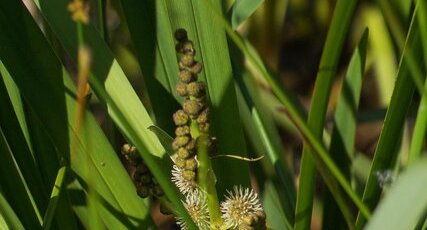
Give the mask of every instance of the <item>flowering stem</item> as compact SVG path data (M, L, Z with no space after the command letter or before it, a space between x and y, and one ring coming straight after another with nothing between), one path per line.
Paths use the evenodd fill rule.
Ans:
M197 155L199 164L198 171L198 182L201 189L203 191L206 193L207 203L211 221L211 229L219 229L223 225L223 221L221 217L219 202L215 185L216 181L209 157L208 150L208 136L200 134L199 126L196 120L192 119L190 125L192 138L197 139L198 137L198 142Z
M207 203L211 220L211 229L220 229L221 226L223 226L223 221L221 217L220 207L215 185L216 181L214 173L211 164L208 153L208 135L200 135L198 143L198 158L199 162L198 175L199 186L201 187L202 191L206 191Z

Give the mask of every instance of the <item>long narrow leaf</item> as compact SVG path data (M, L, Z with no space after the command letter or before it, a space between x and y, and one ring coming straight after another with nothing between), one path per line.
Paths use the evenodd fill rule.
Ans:
M5 198L2 191L1 186L0 189L0 228L5 230L12 229L24 229L24 227L16 214L8 202Z
M413 133L408 161L410 164L414 162L418 159L422 152L427 125L427 115L426 111L427 105L427 80L424 83L424 92L423 92L418 111ZM417 16L420 33L421 41L423 47L424 61L424 65L427 70L427 1L423 0L418 0L416 9L417 11Z
M103 102L107 104L110 115L116 124L128 138L139 150L145 162L164 190L167 196L175 206L178 213L184 217L190 225L192 223L181 202L176 189L172 184L170 180L168 164L169 159L165 158L162 164L159 159L153 156L161 157L165 156L166 152L155 134L147 129L153 124L147 112L134 91L117 62L114 59L112 54L98 33L91 25L83 27L84 40L91 49L94 62L93 63L92 74L89 80L96 94ZM76 61L77 39L76 26L67 12L67 0L53 1L45 0L40 2L41 9L51 28L75 62Z
M50 132L45 125L52 125L51 129L58 129L65 125L66 141L68 146L66 148L55 142L52 136L48 135L43 143L53 147L59 155L67 159L69 148L69 143L75 143L75 121L74 116L76 111L73 84L68 76L64 75L68 93L65 95L64 86L61 76L62 72L60 64L43 35L24 6L19 2L13 1L1 8L8 12L10 18L18 18L15 20L26 20L26 24L18 24L11 30L4 31L1 35L2 46L10 49L2 53L10 62L4 62L22 93L36 119L35 124L41 127L41 135L52 134L59 132ZM83 180L88 181L84 166L89 154L93 167L97 169L91 176L98 179L95 187L97 192L101 194L104 200L103 204L113 208L110 212L105 212L102 216L106 216L117 222L126 220L132 224L143 224L148 212L140 199L134 191L134 186L119 160L92 116L87 112L83 130L87 137L79 139L77 147L81 149L77 153L85 153L85 155L78 155L81 160L74 164L73 168ZM45 111L58 110L63 106L67 114L60 115L64 112L50 115L54 117L59 116L63 119L70 118L64 123L56 124L55 118L48 120L49 113ZM51 105L45 109L46 101L51 101L52 94L64 100ZM30 78L35 73L29 72L22 72L23 70L30 71L38 68L38 78ZM31 32L31 36L21 36L26 29ZM36 60L39 62L29 66L27 60ZM29 47L25 50L19 48L31 44L35 47ZM24 65L34 68L19 68ZM33 48L38 52L27 52ZM119 221L117 219L117 213L121 213ZM36 58L32 55L44 55ZM20 39L12 39L20 35ZM44 80L48 83L41 84ZM13 42L19 40L19 44ZM115 214L112 210L118 210ZM32 95L35 91L37 96ZM70 142L68 136L72 137ZM128 223L124 222L121 226ZM11 40L4 39L5 37Z
M23 225L27 228L41 229L42 220L41 216L36 207L33 199L29 191L25 181L20 173L20 171L15 162L13 158L13 154L10 149L6 141L3 131L0 128L0 163L1 161L0 174L1 178L0 183L0 187L2 187L2 193L8 202L13 208Z
M344 172L348 179L350 179L350 162L353 158L355 153L354 145L355 143L356 121L356 114L359 103L362 86L362 79L364 75L364 71L366 54L366 50L368 35L368 30L365 30L360 41L353 54L343 84L342 90L337 103L334 119L334 127L331 140L330 149L331 156L335 161L340 169ZM347 221L347 225L350 226L354 224L352 215L348 216L342 216L346 213L340 211L336 203L329 192L325 196L324 200L323 223L323 228L328 229L345 228L343 217Z
M23 106L21 100L19 91L4 66L0 65L0 76L4 77L0 81L0 106L3 110L0 114L0 125L11 148L14 152L14 157L21 170L21 172L28 183L29 190L34 197L35 201L40 212L44 212L47 206L47 194L45 185L41 175L35 158L33 158L33 154L28 145L29 138L25 137L25 132L29 136L23 111Z
M329 96L333 78L335 76L339 58L346 34L348 30L352 16L356 8L357 0L351 1L338 1L336 4L330 27L328 33L320 62L314 90L311 103L308 120L308 126L317 138L322 139L327 106L329 101ZM311 153L309 153L310 149L305 145L300 168L300 182L297 200L296 216L295 229L306 229L310 227L314 194L315 178L315 163Z
M230 23L233 29L235 29L243 22L252 15L255 11L264 1L265 0L255 0L257 1L251 0L236 0L232 6L229 13L230 17Z
M417 41L418 27L411 24L411 26L407 38L405 49L402 55L395 85L389 108L388 108L382 131L376 148L374 157L370 171L368 180L363 195L363 200L369 208L373 209L376 205L380 197L382 190L376 178L375 174L384 170L393 169L398 157L398 149L402 133L402 129L407 111L411 100L414 89L414 83L408 79L410 74L409 69L405 60L406 50L411 50L411 53L417 58L420 54L420 49L417 48ZM356 228L361 229L365 222L365 218L359 215L356 222Z
M140 1L122 1L123 8L128 18L128 23L134 23L134 26L129 25L129 30L133 33L134 43L138 42L138 35L147 30L138 25L139 18L145 6L159 13L156 18L151 18L152 25L149 30L157 33L153 38L157 40L149 43L158 45L156 53L156 68L165 68L169 84L172 90L177 80L177 59L171 61L171 57L175 57L173 31L179 28L185 28L188 32L188 37L193 41L196 52L196 60L203 62L204 70L199 77L207 82L209 97L212 107L212 115L211 130L218 140L218 153L223 154L237 154L245 156L245 148L241 126L237 116L229 116L229 114L238 114L230 62L224 29L211 16L213 8L216 12L221 12L220 3L216 1L196 1L192 0L180 1L169 1L161 0L154 3L148 3ZM249 185L247 164L243 162L231 162L225 159L219 159L213 163L218 181L219 192L224 193L225 189L237 184ZM236 171L242 172L230 174L225 172ZM140 49L138 51L143 54L148 52ZM145 55L145 59L154 57ZM166 65L166 67L159 66L162 64ZM137 48L143 46L138 44Z

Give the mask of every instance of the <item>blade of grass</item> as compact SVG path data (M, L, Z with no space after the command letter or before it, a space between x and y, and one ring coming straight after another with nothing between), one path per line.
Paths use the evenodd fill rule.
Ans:
M0 228L5 230L12 229L24 229L24 227L16 214L4 196L3 193L1 186L0 187Z
M24 106L22 100L19 90L15 84L1 61L0 62L0 73L3 77L3 80L7 90L11 102L13 107L13 111L14 111L19 122L20 128L24 136L27 143L29 150L32 150L31 148L32 146L29 132L27 122L25 118ZM31 154L26 157L30 157L32 157L34 162L35 161L33 152L31 151ZM28 158L26 159L28 162Z
M279 195L275 189L273 184L271 182L267 182L264 192L263 196L262 201L266 214L268 221L268 225L273 229L277 229L289 230L293 229L292 224L287 221L287 218L280 204L280 200Z
M19 86L21 94L25 90L26 98L25 106L29 105L29 98L43 112L39 113L37 118L39 121L37 129L40 128L44 129L51 143L55 143L56 148L50 148L45 146L46 142L38 142L32 141L34 152L38 153L39 162L41 167L45 174L42 173L46 186L52 186L55 178L59 159L68 160L68 144L67 128L66 124L67 118L65 111L64 96L62 92L62 87L54 87L49 91L38 91L33 89L36 88L50 86L62 86L62 79L55 75L60 68L54 65L60 63L50 54L48 49L43 49L43 35L39 30L22 2L10 1L0 1L0 27L3 28L0 37L1 50L0 58L5 66L13 77L15 82ZM72 216L66 216L66 209L61 209L57 214L67 220L73 220ZM37 135L31 135L33 139L42 139ZM25 39L32 39L31 42L25 42ZM33 81L35 84L27 84L28 81ZM47 161L40 161L41 158ZM42 149L47 151L37 151ZM34 134L32 129L30 133ZM30 126L30 129L35 128Z
M24 177L28 184L29 189L34 198L37 205L37 210L43 213L47 206L47 201L46 196L47 194L45 185L39 170L39 168L28 145L29 136L25 137L26 133L29 135L23 111L23 107L19 93L19 91L4 66L0 62L0 77L4 78L0 82L0 106L3 110L0 114L0 126L4 133L10 147L14 152L14 157Z
M149 119L145 110L143 111L146 118L141 125L140 121L130 120L128 114L125 114L121 111L126 111L122 108L129 104L130 100L119 100L121 108L118 107L110 96L99 83L97 80L93 79L91 83L100 98L103 98L108 105L113 119L119 127L126 135L132 143L134 143L148 167L164 190L166 195L172 202L179 216L183 217L188 227L192 228L192 222L181 202L179 194L175 186L171 183L169 175L171 167L171 161L155 135L148 130L153 124ZM117 81L122 79L109 78L106 86L110 93L114 95L123 95L117 87ZM162 152L154 152L149 149L158 146L153 146L153 144L160 146ZM143 108L138 100L133 101L139 107L132 107L134 108ZM136 97L133 91L130 96ZM159 158L153 154L164 156ZM128 99L133 97L124 97ZM115 74L111 76L118 76ZM147 142L151 140L152 142Z
M390 101L394 84L394 78L397 71L396 58L395 50L393 46L393 42L388 32L387 25L380 10L378 7L370 6L364 6L361 12L364 24L372 31L376 31L369 36L370 51L368 55L374 60L373 66L374 64L375 73L373 77L376 85L379 106L384 107L388 106Z
M68 157L68 141L66 129L63 122L67 120L63 110L64 104L60 96L61 86L50 92L41 90L40 92L33 89L41 86L50 85L61 84L61 80L55 76L55 70L59 69L52 66L45 68L46 61L55 64L55 60L49 60L49 53L39 47L42 35L36 36L37 26L32 27L32 17L28 14L27 10L21 2L8 3L3 1L6 6L1 8L7 12L1 14L11 20L16 17L12 30L3 30L2 36L6 36L6 38L1 38L2 44L6 44L7 48L2 50L2 59L4 64L13 74L15 83L20 85L20 92L26 91L27 100L24 100L24 104L28 121L28 126L35 159L38 163L45 186L52 186L56 173L59 159L62 158L65 162ZM75 226L73 222L74 218L70 211L70 208L66 205L57 211L57 217L67 221L60 221L68 227ZM31 98L32 102L41 106L40 108L43 112L36 115L32 109L27 97ZM36 196L45 196L44 208L40 212L44 212L47 206L47 200L48 194L45 189L43 193ZM34 80L35 84L29 85L25 85L29 77ZM30 43L21 42L22 38L35 39ZM51 102L56 105L53 107L45 101ZM64 154L61 156L58 150L62 150ZM19 55L17 54L24 51L25 55ZM56 143L55 147L47 143ZM32 51L36 57L29 55ZM20 161L27 161L20 157ZM33 175L38 175L36 170ZM7 23L6 19L1 21ZM21 68L25 66L29 68ZM40 76L48 76L45 78ZM21 87L24 83L24 88ZM34 65L27 65L31 63Z
M293 186L293 181L289 171L283 159L276 154L277 146L273 145L270 140L266 141L269 134L274 130L264 130L265 127L260 118L258 111L255 107L249 107L239 87L237 93L240 111L240 115L243 122L246 134L254 146L257 156L267 156L267 162L262 162L264 173L269 174L274 174L274 176L278 176L281 181L277 183L282 189L283 193L280 198L281 205L285 209L286 217L286 222L291 223L293 220L293 213L295 202L295 192ZM267 117L261 117L264 119ZM262 139L260 142L260 136ZM284 151L278 153L284 153Z
M175 207L177 212L185 219L187 224L191 227L192 222L181 202L177 190L172 184L170 180L170 160L165 157L166 152L155 134L147 129L154 124L128 81L124 75L123 71L113 57L111 52L91 25L83 27L85 41L91 49L94 62L93 65L92 73L89 79L92 87L97 95L108 107L108 112L116 124L132 143L135 144L145 162L164 190L166 195L171 201ZM73 60L76 60L76 50L77 40L75 25L71 20L66 10L68 1L64 0L57 1L40 1L40 6L42 11L53 31L71 56ZM163 157L163 162L159 159L158 157Z
M262 4L263 4L264 0L235 0L231 8L228 13L228 15L232 28L235 29L253 14L258 7Z
M318 139L322 138L324 124L327 106L329 101L329 96L333 78L335 76L339 58L344 41L346 35L357 4L357 0L352 1L337 1L330 26L322 53L317 75L308 118L308 126ZM297 198L295 229L306 229L310 228L311 219L311 215L313 204L315 180L315 163L309 148L305 144L303 152L300 169L300 180Z
M237 73L238 78L239 90L241 91L242 99L248 112L250 117L254 132L255 133L249 134L253 137L251 142L259 142L261 138L263 152L257 154L266 154L280 180L280 184L286 193L282 204L286 214L288 223L293 223L293 219L295 207L295 191L292 173L288 166L285 163L283 156L286 152L283 147L273 122L271 118L261 103L257 98L258 92L252 78L249 76L240 76Z
M384 124L375 152L374 158L371 167L368 180L364 190L363 199L364 203L371 209L375 207L380 197L382 190L379 185L375 173L394 168L398 156L398 147L402 133L402 128L405 121L405 116L411 101L414 88L414 83L408 80L410 73L409 68L405 60L406 52L407 50L411 50L412 54L417 58L420 54L417 41L418 27L414 26L415 18L413 14L413 17L407 38L405 48L402 55L395 85L390 104L386 114ZM356 223L356 228L361 229L366 221L366 219L359 214Z
M173 132L173 124L171 121L172 114L178 109L178 102L182 102L182 97L178 96L175 91L175 85L179 83L178 72L178 67L173 36L173 32L169 20L169 15L164 1L146 1L131 0L127 1L120 1L124 13L123 15L129 30L144 77L144 80L147 85L147 89L156 119L156 124L169 133Z
M158 138L162 144L162 145L168 154L171 156L174 154L172 147L173 138L166 133L165 131L160 128L156 126L150 126L148 129L154 133L155 133Z
M403 19L400 19L396 16L399 15L395 13L396 10L387 1L381 0L377 0L378 3L383 13L391 31L391 34L395 41L399 49L402 53L406 52L403 60L406 64L408 69L411 73L410 76L414 82L419 94L422 95L423 91L423 75L418 63L417 62L417 56L419 56L410 50L403 51L406 44L405 33L402 24ZM411 24L412 26L414 19L413 21L414 16L417 11L416 9L412 14Z
M414 229L418 222L420 217L422 217L427 206L427 196L424 195L427 188L427 163L427 159L424 158L415 163L399 176L378 206L371 219L366 227L367 230L382 229L396 230L405 229Z
M2 52L2 54L15 61L15 65L11 65L14 71L14 75L9 67L11 74L21 91L30 108L34 114L36 119L47 115L43 109L46 101L51 101L52 93L59 91L57 96L64 99L64 107L66 98L67 114L63 116L71 118L65 125L70 127L64 131L71 132L70 138L75 138L74 129L75 103L73 83L69 77L64 73L68 93L65 99L63 79L57 77L62 75L60 65L41 32L23 5L18 9L14 8L17 4L21 4L14 1L7 6L9 7L1 8L10 10L8 19L17 17L21 20L25 19L26 23L18 24L14 26L13 31L5 31L0 38L4 36L11 38L8 42L1 43L3 47L8 47L8 52ZM102 203L112 210L106 211L101 216L119 223L122 228L124 224L135 224L144 225L148 223L143 220L147 218L148 211L134 191L134 186L119 160L92 116L87 113L85 125L83 130L91 135L85 139L80 139L78 143L83 143L80 152L89 153L99 172L94 171L93 175L99 178L99 183L95 184L100 186L97 191L103 195L104 203ZM63 156L67 156L68 148L64 149L51 139L49 131L42 125L40 120L38 120L39 124L42 129L40 134L46 136L47 141L43 142L47 145L51 146ZM87 163L86 153L82 159L73 165L73 169L81 174L83 179L87 181L83 168L78 168ZM18 44L12 42L17 33L18 35L26 29L31 32L31 36L20 36ZM27 52L32 49L19 49L29 43L37 46L37 52ZM32 70L40 68L38 78L26 78L23 76L32 76ZM32 97L31 92L36 92L40 95L47 95L44 100L37 101L38 98ZM54 75L55 83L48 83L40 85L40 83L47 79L50 75ZM29 68L21 68L20 66L27 66L32 67L32 63L37 64L37 67ZM30 62L23 63L27 60L37 60L38 63ZM43 55L43 57L35 57L31 55ZM91 146L98 151L91 151ZM29 73L22 72L23 70L30 71ZM54 115L59 117L60 113ZM13 59L17 56L19 59ZM45 69L49 71L40 71ZM120 214L118 218L116 214Z
M21 174L18 166L17 166L12 153L5 138L3 131L0 128L0 163L1 161L0 174L1 179L0 182L0 186L2 189L2 193L8 202L14 209L19 219L26 228L41 229L42 218L35 205L34 200L29 192L28 188L24 179Z
M337 165L344 173L349 180L350 178L350 162L354 157L355 151L354 146L355 142L356 122L356 114L359 103L362 86L362 79L364 75L364 71L366 54L366 50L368 35L368 30L366 29L363 34L358 45L354 51L348 67L341 92L338 100L334 117L334 125L330 147L330 153ZM352 215L348 216L343 216L344 213L341 212L334 200L330 192L326 192L323 203L323 222L322 220L323 229L331 229L346 228L344 221L347 221L347 226L351 226L354 224Z
M79 182L79 181L72 176L70 176L71 180L67 184L66 190L72 206L72 209L76 215L84 229L88 229L90 220L88 212L87 203L87 199L86 197L87 195L84 189ZM103 221L100 225L100 226L105 228L104 223ZM102 213L101 209L98 213Z
M156 2L154 6L149 6L150 9L154 9L158 12L162 12L156 20L151 19L158 24L151 24L156 27L150 31L156 31L156 43L160 48L162 58L164 58L168 52L170 57L175 57L173 45L173 31L178 28L185 28L188 33L188 37L193 41L196 52L196 60L200 61L204 64L204 69L199 78L206 81L209 93L209 97L212 107L212 120L211 124L213 136L216 136L219 142L217 151L221 154L239 154L245 157L245 147L242 130L237 116L229 116L229 114L238 114L237 105L233 82L229 55L224 31L222 27L211 21L212 9L220 12L221 7L218 1L213 2L187 1L168 1L162 0ZM240 184L248 186L249 182L247 164L243 162L232 162L222 159L214 162L214 167L219 184L217 184L220 194L224 193L226 188L231 188L233 185ZM123 8L128 18L127 23L138 23L144 4L140 1L122 1ZM165 61L156 63L156 65L163 63L169 66L167 75L170 83L177 82L177 59L173 61ZM143 30L136 26L129 26L131 33L142 34L135 29ZM230 171L238 171L242 173L229 174ZM138 50L140 53L145 52L142 50ZM170 86L173 90L174 85Z
M114 150L111 146L94 119L89 112L86 112L84 126L81 127L81 135L77 136L77 131L75 126L76 112L76 99L74 96L75 88L71 79L64 74L64 81L68 92L67 97L67 108L69 120L71 143L76 143L76 154L72 156L71 167L82 180L86 183L90 181L97 181L93 184L88 184L90 190L91 186L101 199L106 200L101 202L107 204L106 211L111 213L105 218L117 219L123 221L122 227L128 228L135 225L141 227L152 223L149 217L148 209L137 195L134 186L125 170L118 159ZM92 174L92 179L88 178L88 171ZM107 222L105 226L109 226Z
M422 152L427 125L427 115L426 111L427 107L427 80L424 83L424 92L423 92L418 110L411 142L410 152L408 158L408 164L412 164L418 159ZM423 0L418 0L416 9L417 11L417 16L420 33L421 40L423 48L424 60L424 65L427 70L427 1Z
M57 77L56 73L60 70L57 60L54 59L47 50L41 49L43 36L37 27L32 26L33 20L21 2L11 1L1 1L0 6L1 28L4 28L0 36L0 44L2 44L0 55L3 63L13 77L15 82L19 87L21 91L26 93L27 99L30 98L35 104L39 105L41 110L43 111L42 116L38 117L43 127L49 134L51 139L64 154L64 158L68 157L68 142L64 96L60 87L56 88L52 87L52 91L37 91L33 88L42 88L46 86L62 85L62 79ZM52 186L57 170L56 165L59 158L59 154L46 151L44 157L49 161L43 162L42 168L48 168L47 172L44 176L47 181L46 186ZM32 38L32 43L20 42L25 38ZM33 142L32 141L35 153L38 146ZM35 84L31 85L26 82L32 80ZM18 53L26 53L22 57ZM22 65L22 63L29 63L32 65L26 64ZM25 66L28 68L21 68ZM51 64L46 63L51 62Z
M66 166L65 168L64 166L59 169L52 192L50 198L49 204L46 212L45 213L43 220L43 224L42 229L51 229L52 223L53 218L55 214L57 205L58 203L59 196L61 192L63 189L63 184L66 173Z
M307 142L315 151L313 154L321 165L320 158L330 172L325 171L326 168L318 168L323 178L327 181L332 182L334 177L353 201L356 206L358 207L365 217L369 218L370 212L365 206L357 195L352 189L348 181L347 181L342 173L331 159L322 143L318 141L318 140L310 130L304 121L300 111L292 98L286 90L267 72L265 70L262 63L258 62L256 58L250 53L244 43L239 36L238 37L225 20L221 20L221 18L217 13L215 15L225 28L227 33L233 41L245 55L250 63L255 66L256 70L261 74L267 82L278 99L284 106L287 110L286 112L304 137ZM327 185L330 186L332 190L332 184Z

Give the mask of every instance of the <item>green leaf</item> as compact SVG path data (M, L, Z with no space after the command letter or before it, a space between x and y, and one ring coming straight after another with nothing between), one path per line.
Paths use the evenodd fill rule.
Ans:
M424 93L423 91L417 114L417 117L415 122L413 134L411 142L410 152L408 158L408 163L410 164L416 161L420 156L424 145L424 141L427 125L427 114L425 110L427 106L427 80L424 83ZM427 70L427 1L423 0L418 0L416 7L416 11L420 33L421 41L423 49L425 67Z
M212 107L211 120L212 134L218 139L218 154L235 154L246 155L242 129L238 116L230 116L230 114L239 114L238 110L227 43L224 28L216 20L215 14L221 13L220 1L196 1L192 0L182 1L171 1L161 0L154 3L147 3L140 1L122 1L122 5L129 24L129 31L133 34L134 44L138 43L143 33L144 29L137 25L132 26L131 23L138 24L145 8L154 10L159 13L154 17L151 12L149 35L153 36L148 44L155 44L159 47L157 52L152 51L151 57L146 55L144 59L156 57L155 68L162 69L161 64L166 65L165 70L170 83L169 89L172 90L177 80L177 59L172 61L171 57L175 57L173 31L179 28L187 29L189 39L193 41L196 52L196 60L201 62L205 69L198 78L207 82L210 102ZM220 194L224 194L226 189L238 184L249 186L248 168L246 162L236 162L225 159L220 159L212 163L219 182L217 186ZM135 45L139 54L143 54L142 45ZM237 171L242 172L230 174L229 171ZM157 59L161 56L162 60ZM154 68L149 66L145 68Z
M85 112L83 124L78 133L77 129L76 120L77 102L74 94L75 90L72 80L64 73L64 80L67 91L67 107L69 122L69 131L71 147L73 148L71 159L71 167L74 171L79 179L80 183L84 183L86 190L92 191L99 195L99 202L105 206L103 210L104 214L100 215L106 225L115 228L128 228L132 226L146 226L152 223L149 217L148 209L144 204L140 197L137 196L134 185L131 181L129 176L118 158L116 153L101 130L93 116L89 112Z
M404 229L414 229L420 219L423 215L427 206L427 197L425 194L427 187L427 159L424 158L413 164L402 173L391 186L384 198L379 204L371 219L367 224L366 228L367 230L380 229L397 230Z
M0 126L11 149L13 150L15 159L17 164L21 170L22 175L28 183L29 190L34 197L38 212L43 212L47 207L47 194L46 187L39 170L39 167L29 146L30 139L25 118L24 110L19 91L5 67L0 63L0 84L0 107L4 109L0 114Z
M165 131L160 128L156 126L151 126L147 128L151 131L157 136L163 147L170 156L172 156L174 153L172 146L173 138L166 133Z
M316 157L316 162L318 163L319 171L329 187L336 190L336 194L340 194L336 182L335 184L333 176L339 184L365 216L370 217L370 212L361 201L357 194L353 190L348 182L342 173L329 156L321 141L320 142L311 131L303 120L304 118L293 99L290 95L268 72L264 71L264 68L249 51L245 44L240 37L236 35L229 25L222 19L222 23L228 34L233 41L248 59L248 60L264 78L271 88L271 90L286 109L287 114L301 133L306 139L306 143L313 148L312 155ZM218 15L214 15L219 19L221 19Z
M43 221L43 229L51 229L53 217L54 217L58 204L59 196L61 192L63 189L64 179L66 172L66 167L61 167L58 172L53 189L51 195L48 207L45 213L45 215Z
M177 190L170 180L170 160L166 157L166 152L157 138L148 128L153 125L153 123L144 107L112 54L94 27L89 25L80 27L83 29L84 41L91 50L93 62L92 71L89 80L94 91L101 100L107 105L109 114L113 120L126 137L136 146L145 162L175 207L177 212L182 216L190 226L192 222L181 202L179 195ZM77 39L77 25L71 19L67 10L68 0L56 0L54 1L44 0L40 2L41 10L52 30L66 50L71 56L72 60L76 63ZM145 212L128 211L136 216L140 215L144 216ZM132 205L139 202L128 202L121 205ZM123 194L118 194L122 199ZM99 164L100 161L95 161Z
M38 107L42 113L37 114L36 118L39 122L40 127L45 130L51 142L55 144L57 148L50 151L38 151L46 147L38 145L39 142L32 141L34 152L44 153L37 155L40 164L43 169L46 169L46 174L42 174L46 182L46 186L52 186L55 178L57 170L57 163L60 157L59 151L65 153L61 156L67 161L69 149L67 126L67 118L65 110L65 97L62 91L62 80L57 73L61 73L59 63L54 54L48 50L43 48L46 44L43 35L35 24L32 17L28 12L23 3L12 1L0 1L0 27L3 28L0 37L0 58L18 86L22 94L24 91L23 97L29 113L32 113L34 107ZM51 91L42 90L38 91L33 89L41 89L51 85ZM30 133L35 130L29 124ZM32 135L33 139L38 138L38 135ZM25 40L31 39L31 42L24 42ZM28 84L28 82L33 82L33 84Z
M128 26L129 30L144 77L144 81L147 85L147 90L156 120L156 124L163 129L170 133L173 131L173 122L171 122L172 114L178 109L179 105L176 101L182 101L182 98L177 95L175 91L175 85L179 82L178 73L178 65L176 55L173 32L169 21L170 14L167 9L165 1L149 1L128 0L124 1L120 1L124 14L124 20Z
M349 180L350 178L350 163L355 154L355 149L356 119L356 115L359 103L362 86L362 79L364 75L366 54L366 50L368 35L368 31L366 28L353 54L349 64L338 101L336 106L336 110L334 116L334 125L330 147L330 153L337 165L344 173ZM323 204L324 209L323 214L323 228L328 229L345 228L344 218L348 227L353 226L353 218L351 212L344 213L338 208L338 204L334 201L330 192L326 192ZM343 215L350 214L347 216Z
M13 207L16 214L19 219L26 228L41 229L42 218L37 208L21 173L13 158L13 154L7 143L2 129L0 129L0 166L0 186L2 189L2 195L11 206Z
M313 94L308 118L308 126L315 136L321 140L323 132L326 113L332 81L336 73L338 62L346 34L349 29L350 23L357 4L357 0L350 1L337 1L331 23L322 53ZM311 219L311 215L313 204L315 180L315 161L307 145L304 145L303 154L300 169L300 181L297 199L295 229L306 229L310 228Z
M247 72L241 72L237 62L234 66L236 76L238 84L237 93L241 115L246 132L254 146L260 145L258 155L266 155L269 162L269 166L273 169L280 180L280 184L285 194L281 194L283 198L282 204L285 211L287 220L289 223L293 223L295 204L295 191L292 172L288 167L289 163L286 162L283 156L286 152L283 147L275 125L270 114L266 111L265 107L258 98L259 90L256 86L254 81Z
M383 128L376 148L374 157L369 174L369 177L364 191L363 198L364 203L371 209L373 209L379 201L382 190L377 181L376 173L380 171L394 169L398 157L398 150L402 134L402 130L405 120L407 111L411 101L413 92L415 87L413 81L410 80L410 69L406 60L405 62L405 57L408 51L410 51L414 57L419 57L421 49L418 48L417 38L418 28L411 23L406 42L406 46L402 55L396 81L389 108L388 108L385 119ZM356 221L356 228L362 228L365 222L365 218L359 215ZM421 58L416 59L420 62Z
M243 22L252 15L255 11L264 1L265 0L235 0L229 13L231 18L230 23L233 29L235 29Z
M97 193L101 194L101 200L105 208L101 210L103 220L115 228L129 228L129 226L151 224L150 220L146 221L148 210L140 198L136 195L134 186L118 158L91 114L86 111L84 124L81 128L81 136L76 135L76 105L73 81L66 74L61 71L61 66L55 55L25 7L20 2L12 1L2 8L13 21L23 20L26 22L14 25L13 30L4 30L0 37L0 44L4 47L1 58L13 77L31 110L34 124L39 126L40 133L37 137L44 136L42 142L37 142L40 146L45 145L55 150L59 155L67 160L70 147L78 154L72 155L71 162L72 168L83 182L90 185ZM54 134L60 132L48 130L62 129L65 124L65 133L66 141L55 141L58 137L53 137ZM23 36L25 30L32 36ZM64 125L56 120L65 120ZM68 143L66 147L61 146L64 142ZM57 111L57 115L47 111ZM62 79L60 75L64 76L65 86ZM45 103L52 100L53 104ZM19 47L28 47L23 50ZM65 107L62 113L61 107ZM90 175L88 169L92 169ZM91 183L92 178L95 182ZM55 97L54 101L51 97Z
M16 214L4 196L1 187L0 188L0 228L5 230L14 229L24 229L24 227Z
M267 221L268 225L270 228L279 230L280 229L284 229L282 230L289 229L289 230L293 229L292 225L288 222L285 214L281 205L279 204L281 203L277 192L274 187L274 186L271 182L267 182L265 186L264 192L262 200L263 206L267 217Z

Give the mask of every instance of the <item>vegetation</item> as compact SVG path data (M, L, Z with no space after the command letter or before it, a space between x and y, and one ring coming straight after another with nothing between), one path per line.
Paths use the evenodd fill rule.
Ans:
M0 229L338 229L427 229L427 162L424 143L427 124L427 44L427 1L285 0L222 0L158 0L152 1L130 0L93 1L75 0L0 0Z

